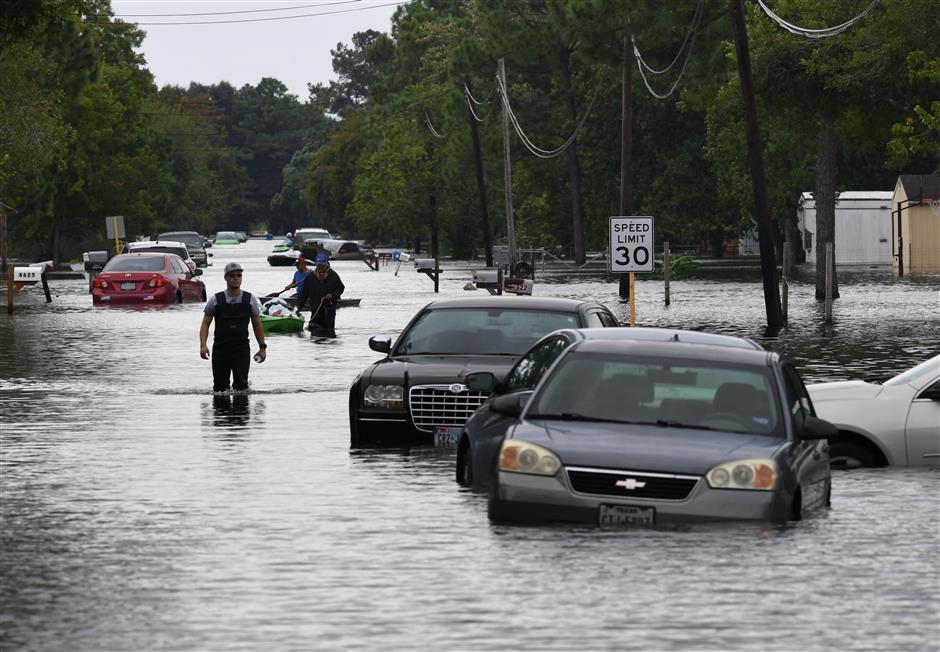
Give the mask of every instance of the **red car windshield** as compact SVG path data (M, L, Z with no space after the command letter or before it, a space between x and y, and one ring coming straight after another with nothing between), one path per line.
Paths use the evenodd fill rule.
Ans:
M163 256L132 256L126 257L120 256L110 259L101 272L164 272L165 264Z

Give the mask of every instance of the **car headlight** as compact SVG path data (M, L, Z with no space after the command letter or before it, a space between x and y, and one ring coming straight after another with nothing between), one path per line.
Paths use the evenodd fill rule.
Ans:
M559 458L552 452L534 444L518 440L505 439L502 443L499 456L499 470L518 473L551 476L555 475L561 466Z
M778 474L776 462L768 459L747 459L723 463L714 467L707 472L706 479L710 488L721 489L771 490L775 488Z
M403 387L400 385L371 385L366 388L363 396L365 405L369 407L373 407L392 408L399 409L403 407Z

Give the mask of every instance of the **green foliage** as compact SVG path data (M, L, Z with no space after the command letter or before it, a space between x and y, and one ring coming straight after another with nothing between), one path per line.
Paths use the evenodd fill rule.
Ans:
M698 260L692 256L685 255L681 256L670 256L670 276L671 280L681 280L687 278L697 271L700 265ZM664 261L656 259L655 262L655 269L652 276L657 279L664 279Z

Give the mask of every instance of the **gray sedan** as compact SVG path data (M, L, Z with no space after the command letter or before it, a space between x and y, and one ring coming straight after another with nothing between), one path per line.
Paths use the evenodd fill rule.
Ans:
M489 501L489 517L496 522L573 522L617 526L712 520L758 520L784 522L829 505L831 486L827 438L837 435L834 426L816 417L804 384L793 367L771 352L676 342L584 341L567 349L531 395L510 394L493 400L491 410L518 418L501 444Z

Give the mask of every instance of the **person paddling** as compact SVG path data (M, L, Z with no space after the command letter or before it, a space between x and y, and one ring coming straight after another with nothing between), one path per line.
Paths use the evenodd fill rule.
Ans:
M335 306L345 288L338 274L330 267L328 255L321 252L316 255L315 261L316 265L313 274L306 278L298 301L298 312L308 303L311 311L311 318L308 327L314 335L335 338Z
M259 349L254 359L262 363L266 358L266 344L260 317L261 308L257 298L241 289L243 269L239 263L231 262L224 267L224 276L227 286L225 291L216 293L210 297L204 309L204 314L199 333L200 341L200 354L203 359L209 359L210 352L207 344L209 325L215 319L215 326L212 353L213 391L228 391L231 376L233 389L237 391L247 390L250 361L250 344L247 327L250 321Z
M299 299L301 295L305 279L313 272L308 266L308 261L301 255L295 263L296 269L293 276L292 282L283 288L282 292L295 288L295 296Z

